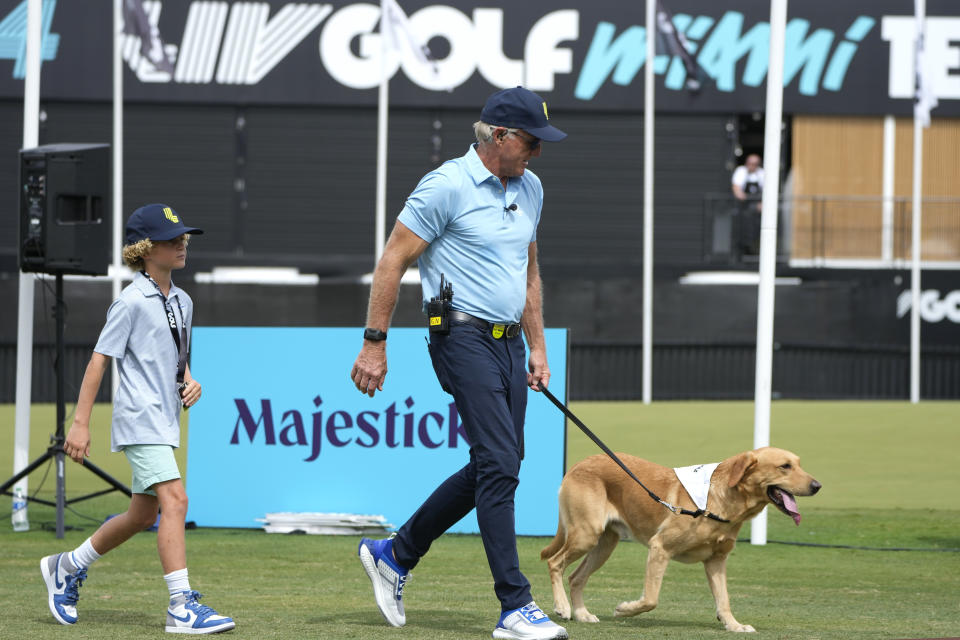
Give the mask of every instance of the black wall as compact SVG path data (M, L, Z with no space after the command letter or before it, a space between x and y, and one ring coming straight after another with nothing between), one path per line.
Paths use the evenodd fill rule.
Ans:
M287 265L322 274L365 273L372 269L375 201L376 109L144 105L130 104L124 112L124 218L141 203L168 202L192 225L208 231L192 245L190 269L206 269L215 265ZM539 238L542 265L572 275L640 273L642 238L642 118L628 113L556 113L552 120L571 135L564 143L548 144L531 166L544 183L545 203ZM725 190L729 179L725 167L729 153L724 117L697 115L659 115L656 136L656 262L663 264L694 263L701 259L702 194ZM441 161L464 154L472 141L476 110L392 110L390 116L387 205L388 231L418 179ZM22 106L14 102L0 103L0 168L0 227L0 270L13 271L16 263L17 152L22 141ZM110 142L112 128L110 104L45 103L39 142Z
M125 112L124 217L141 204L160 201L172 204L188 223L208 231L191 244L189 266L178 280L197 300L196 325L362 326L369 288L353 283L373 266L376 110L372 109L127 104ZM639 398L642 232L642 117L621 113L553 113L553 121L571 135L561 144L547 144L532 166L545 185L545 206L539 233L546 325L571 328L572 394L578 398ZM757 287L680 285L677 278L691 268L703 268L703 194L727 190L730 146L725 115L657 115L655 186L654 397L751 397ZM777 288L775 339L781 347L774 361L780 394L786 397L901 397L908 371L909 316L897 318L897 298L910 281L904 272L791 271L780 265L781 275L799 275L802 286ZM445 159L463 154L471 142L476 111L441 109L393 109L390 115L388 229L421 176ZM17 151L21 143L22 106L0 101L0 297L11 302L0 315L0 402L12 401L15 373L17 274ZM67 281L68 396L73 396L111 297L108 282ZM110 141L111 113L107 104L46 102L40 143ZM203 286L192 281L193 272L226 265L288 265L326 276L319 287ZM944 320L923 325L924 345L947 363L924 376L928 397L960 397L960 373L957 369L960 324ZM36 286L34 398L51 398L52 283ZM420 326L419 287L403 287L394 325ZM946 293L957 288L955 272L926 272L923 287ZM883 360L871 369L888 371L880 381L869 383L872 356ZM599 371L621 386L611 388Z

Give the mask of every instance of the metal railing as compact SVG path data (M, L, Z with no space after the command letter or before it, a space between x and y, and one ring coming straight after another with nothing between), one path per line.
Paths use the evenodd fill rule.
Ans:
M773 394L779 398L814 399L907 399L909 395L909 349L905 346L852 346L805 343L776 343L774 347L773 374ZM681 399L753 399L756 345L748 342L656 342L653 351L653 397L658 400ZM609 341L572 343L568 366L571 400L641 400L641 344ZM925 399L960 399L960 347L923 348L921 358L921 397ZM38 345L34 354L33 402L54 402L53 346ZM82 376L93 346L74 344L65 349L65 375L68 412L73 410ZM15 393L15 344L0 344L0 403L13 403ZM97 402L110 402L109 371L101 386Z
M813 399L908 399L909 395L909 349L905 346L855 346L795 343L774 343L772 390L775 398ZM658 400L681 399L752 399L754 394L755 359L756 345L748 342L720 343L658 342L653 349L653 397ZM571 400L641 400L641 345L598 341L571 345L569 368ZM921 397L925 399L960 399L960 347L934 347L921 349Z
M866 196L812 195L780 198L778 218L778 258L797 266L838 266L902 268L912 259L912 199L903 197L889 198ZM740 201L727 193L707 193L703 199L703 256L707 263L736 263L750 261L758 248L760 211L758 199ZM921 258L925 265L960 269L960 198L932 198L923 199L921 241Z

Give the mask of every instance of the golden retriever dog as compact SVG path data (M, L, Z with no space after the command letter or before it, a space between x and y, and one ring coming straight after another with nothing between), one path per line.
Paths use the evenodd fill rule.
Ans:
M736 621L731 611L727 589L726 562L743 523L757 515L769 502L794 519L799 526L800 517L794 496L810 496L818 492L822 485L801 468L798 456L784 449L766 447L738 454L719 463L710 479L706 510L730 522L676 514L655 501L607 455L595 455L580 462L565 474L559 493L559 522L556 536L540 555L547 561L552 584L555 610L560 617L585 622L599 622L585 607L583 592L588 579L609 557L624 533L649 547L643 593L639 600L621 602L615 609L614 616L633 616L656 608L663 577L670 559L686 563L702 562L715 600L717 618L729 631L754 632L754 627ZM653 493L672 505L693 510L697 508L681 484L674 470L627 454L617 454L625 464ZM569 579L571 605L563 587L563 573L570 564L587 555Z

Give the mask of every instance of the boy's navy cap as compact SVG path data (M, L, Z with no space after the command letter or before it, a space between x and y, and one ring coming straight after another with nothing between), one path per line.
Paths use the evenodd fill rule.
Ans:
M185 234L203 234L201 229L185 226L176 212L169 206L162 204L149 204L135 210L131 215L126 224L125 231L127 244L132 244L147 238L153 241L161 241L170 240Z
M546 103L541 97L525 88L518 86L494 93L487 100L480 117L481 121L492 125L510 128L522 129L536 137L549 142L557 142L566 138L567 134L548 123L549 117Z

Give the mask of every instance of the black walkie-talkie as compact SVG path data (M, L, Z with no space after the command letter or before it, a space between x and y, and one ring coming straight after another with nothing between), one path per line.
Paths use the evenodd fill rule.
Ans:
M445 280L444 274L441 274L440 285L440 292L438 296L434 297L428 302L427 309L429 328L429 332L435 334L448 335L450 331L449 312L452 307L453 290L451 282Z

